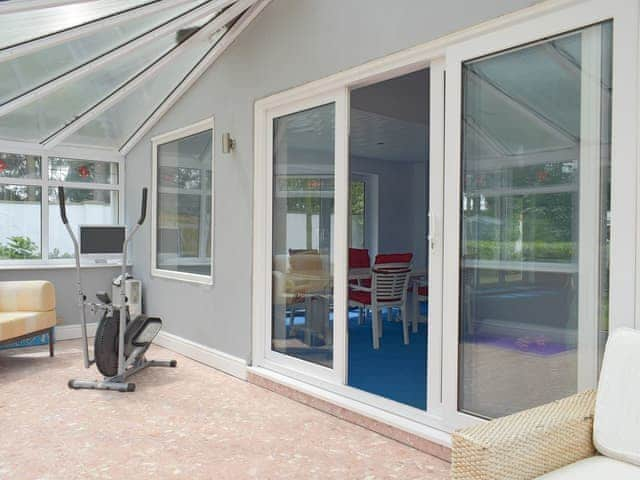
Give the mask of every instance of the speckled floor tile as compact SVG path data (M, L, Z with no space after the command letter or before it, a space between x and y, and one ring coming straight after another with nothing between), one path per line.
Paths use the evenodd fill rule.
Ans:
M448 463L387 438L254 385L244 382L158 347L152 349L149 358L177 358L178 369L150 369L136 375L137 391L129 394L93 391L73 391L67 388L68 378L97 378L95 368L89 371L82 369L79 342L58 342L56 358L50 359L43 348L0 352L0 480L165 478L205 479L448 479Z

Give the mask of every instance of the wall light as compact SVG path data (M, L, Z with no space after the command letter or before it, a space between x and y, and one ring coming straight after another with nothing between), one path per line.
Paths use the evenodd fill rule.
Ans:
M222 150L224 154L228 154L232 152L235 148L236 144L236 141L232 138L230 133L224 133L222 137Z

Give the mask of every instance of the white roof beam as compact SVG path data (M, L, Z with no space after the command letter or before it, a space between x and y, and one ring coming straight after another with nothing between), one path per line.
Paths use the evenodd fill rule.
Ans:
M6 102L0 106L0 117L19 109L53 92L74 81L87 75L111 61L137 50L156 39L168 34L174 33L179 29L199 21L216 11L236 2L233 0L214 0L162 25L140 36L134 40L128 42L54 79L41 84L24 94Z
M150 0L149 2L136 7L131 7L123 11L99 18L65 30L50 33L37 38L0 48L0 63L38 51L42 49L56 46L62 43L74 40L89 35L98 31L118 24L124 21L130 20L144 16L151 15L166 9L175 7L194 1L192 0L166 0L154 1Z
M92 2L97 0L11 0L4 3L0 3L0 14L5 14L23 12L37 9L41 9L67 5L78 3Z
M119 150L123 155L127 154L179 99L198 79L224 52L272 0L258 0L230 29L218 44L207 53L197 65L181 82L172 92L139 127Z
M146 67L139 71L115 90L100 100L65 126L40 143L48 148L52 148L106 111L157 74L159 70L182 54L183 50L188 48L196 42L203 41L233 20L258 0L238 0L235 4L218 15L207 25L151 65Z

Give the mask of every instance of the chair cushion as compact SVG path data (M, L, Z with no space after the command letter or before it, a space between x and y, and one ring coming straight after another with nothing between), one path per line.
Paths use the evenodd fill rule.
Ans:
M305 251L291 254L289 259L290 271L298 273L307 273L311 274L323 271L323 264L321 255L316 251Z
M0 341L4 341L9 340L52 327L56 325L56 315L55 311L49 311L47 312L0 312Z
M4 282L0 282L0 312L12 312L17 311L38 312L54 310L56 305L55 298L55 290L52 283L45 281L8 281Z
M376 256L375 261L375 265L378 265L392 263L410 263L412 259L413 255L412 253L399 253L397 254L380 254Z
M597 394L594 421L594 444L599 452L614 459L640 465L640 331L627 328L623 328L615 331L610 337L607 343ZM640 471L637 471L637 478L640 478Z
M370 258L368 249L349 248L349 268L370 268Z
M631 480L640 478L640 467L603 456L596 456L585 459L549 473L538 478L537 480L601 480L605 479L612 480Z

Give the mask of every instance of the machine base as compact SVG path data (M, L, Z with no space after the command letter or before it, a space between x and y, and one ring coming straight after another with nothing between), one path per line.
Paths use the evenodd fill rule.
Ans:
M76 389L102 390L123 392L135 392L135 383L126 382L126 379L136 373L148 367L162 367L173 368L177 367L177 360L171 360L166 361L158 360L148 360L144 359L135 364L124 372L124 374L112 377L106 377L102 380L89 381L72 379L68 383L69 388Z

